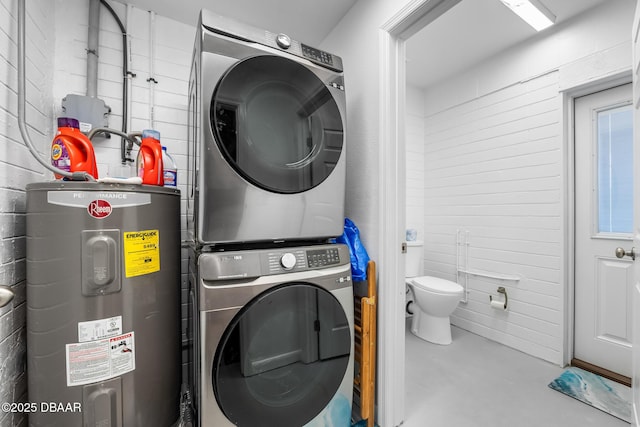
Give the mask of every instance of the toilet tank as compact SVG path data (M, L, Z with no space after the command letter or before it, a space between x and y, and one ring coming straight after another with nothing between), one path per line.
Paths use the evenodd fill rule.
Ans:
M423 269L422 265L423 261L423 241L407 241L407 251L405 261L405 277L414 277L423 275Z

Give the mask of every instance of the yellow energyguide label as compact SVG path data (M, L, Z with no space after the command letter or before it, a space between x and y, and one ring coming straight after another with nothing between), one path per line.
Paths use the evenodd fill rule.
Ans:
M139 231L124 232L124 248L125 274L126 278L139 276L156 272L160 270L159 230L143 230Z

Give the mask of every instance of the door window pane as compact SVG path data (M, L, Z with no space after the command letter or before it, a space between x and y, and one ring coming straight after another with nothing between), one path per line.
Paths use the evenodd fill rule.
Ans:
M597 116L597 152L598 182L598 233L632 233L633 229L633 143L632 110L630 105L599 112Z

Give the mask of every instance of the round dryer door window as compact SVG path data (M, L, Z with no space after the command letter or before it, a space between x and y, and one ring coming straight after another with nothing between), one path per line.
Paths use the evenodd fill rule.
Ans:
M339 302L330 292L313 285L302 283L289 283L265 292L241 309L226 329L216 351L212 373L213 389L220 408L226 417L237 426L246 427L264 426L299 427L308 423L327 406L339 388L345 376L351 349L351 334L347 317Z
M213 95L210 120L218 147L227 161L244 179L261 188L278 193L296 193L308 190L320 184L330 175L342 152L344 133L342 118L337 103L328 88L311 70L296 62L282 57L272 56L255 56L239 62L229 69L221 79Z

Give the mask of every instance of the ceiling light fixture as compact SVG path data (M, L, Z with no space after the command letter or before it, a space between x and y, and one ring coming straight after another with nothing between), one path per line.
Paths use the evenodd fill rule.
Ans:
M537 31L540 31L554 24L556 17L541 3L537 0L501 0L505 5Z

